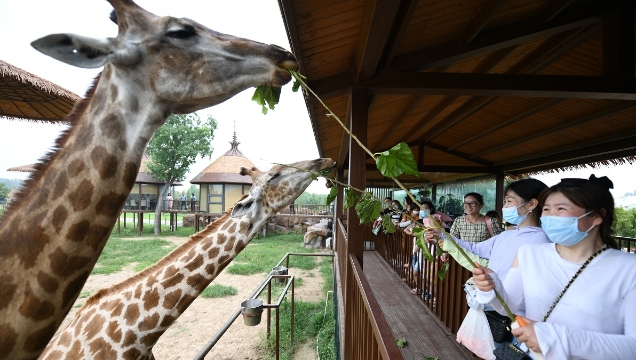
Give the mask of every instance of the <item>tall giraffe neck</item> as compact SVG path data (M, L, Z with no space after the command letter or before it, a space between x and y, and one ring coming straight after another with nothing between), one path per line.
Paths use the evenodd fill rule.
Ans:
M144 148L152 134L167 116L160 106L153 107L152 101L140 101L140 95L128 93L114 82L107 65L101 80L97 78L86 99L78 105L69 119L73 125L57 142L57 151L45 159L38 172L27 182L17 203L11 207L2 220L0 231L0 286L3 290L3 298L0 303L0 347L5 355L15 351L37 357L62 321L80 292L107 240L123 205L134 184Z
M68 328L55 336L43 354L42 359L59 359L65 356L69 359L76 357L97 357L95 349L107 358L134 358L139 359L152 358L152 348L160 337L202 292L251 240L260 226L250 223L251 214L234 219L227 213L154 265L128 279L110 288L101 290L88 299ZM82 329L84 338L76 339L78 328ZM82 349L80 353L69 351L69 349ZM264 224L270 219L264 219L260 224ZM85 344L80 346L75 342Z

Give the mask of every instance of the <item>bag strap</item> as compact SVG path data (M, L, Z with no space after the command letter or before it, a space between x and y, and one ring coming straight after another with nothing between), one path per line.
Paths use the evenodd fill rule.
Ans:
M542 322L545 322L559 301L563 296L570 286L579 275L589 264L592 260L603 252L608 249L608 245L604 245L604 246L592 255L584 263L574 275L556 299L544 317Z
M491 217L487 216L485 216L485 221L491 238L492 237L494 236L493 232L492 221Z

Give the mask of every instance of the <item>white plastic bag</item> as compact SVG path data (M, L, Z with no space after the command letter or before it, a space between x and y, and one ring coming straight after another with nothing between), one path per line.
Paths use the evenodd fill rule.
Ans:
M494 346L494 342L486 316L481 306L476 307L478 308L469 308L468 312L459 329L457 335L457 341L463 345L476 355L483 359L490 360L494 360L495 358L493 352L495 348Z

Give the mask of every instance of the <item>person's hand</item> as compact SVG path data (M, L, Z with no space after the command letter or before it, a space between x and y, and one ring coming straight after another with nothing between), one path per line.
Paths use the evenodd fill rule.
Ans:
M448 262L450 257L448 252L443 253L440 257L441 261L445 263ZM442 241L441 239L440 241Z
M475 285L480 291L485 292L495 289L494 283L490 275L493 271L491 269L483 267L476 262L475 263L476 267L472 269L473 279Z
M542 353L536 334L534 326L535 322L525 318L522 319L527 323L526 325L512 330L512 334L521 342L525 343L528 348L536 353Z
M438 244L440 247L443 242L443 239L438 239L440 232L440 230L435 228L428 228L425 232L425 237L426 239L429 243Z

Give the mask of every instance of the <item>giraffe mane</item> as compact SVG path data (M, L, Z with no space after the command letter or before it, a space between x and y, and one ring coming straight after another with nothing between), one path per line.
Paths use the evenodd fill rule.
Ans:
M74 106L70 114L65 117L65 120L69 122L71 126L60 134L52 147L35 165L35 170L17 191L15 204L12 204L4 214L0 218L0 224L12 214L18 211L21 207L23 203L21 199L29 196L37 183L46 172L52 162L63 148L65 143L78 126L79 121L87 110L101 76L100 72L94 79L92 85L86 93L85 97Z
M191 245L198 243L204 238L213 233L229 219L231 218L231 214L232 208L230 208L218 219L210 224L203 230L191 236L189 240L175 249L156 263L125 280L108 288L103 288L99 290L93 295L88 298L82 307L77 311L77 315L84 309L95 303L99 302L102 298L114 293L118 293L127 288L132 284L136 283L140 280L147 278L149 274L158 269L164 268L173 261L187 253L192 247ZM243 195L242 200L248 195Z

